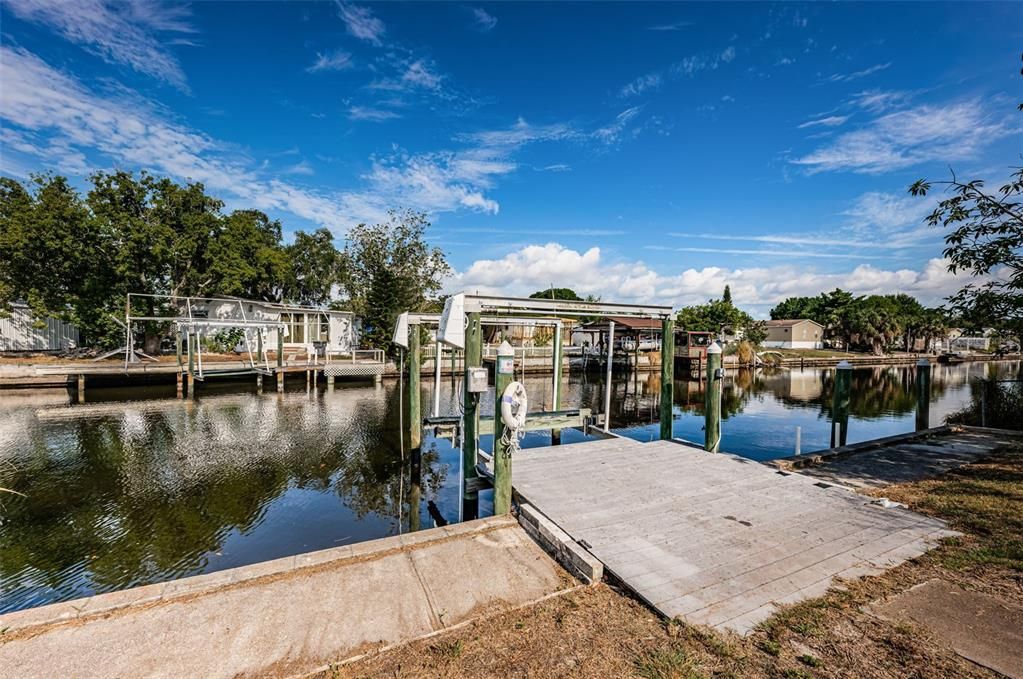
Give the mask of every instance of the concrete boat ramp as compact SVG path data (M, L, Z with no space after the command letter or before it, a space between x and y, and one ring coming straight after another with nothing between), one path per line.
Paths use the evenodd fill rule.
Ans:
M768 617L780 605L822 595L837 579L875 574L928 551L941 538L953 535L942 522L898 507L887 508L848 489L732 455L711 453L671 441L640 443L626 439L614 439L549 449L523 451L515 457L514 486L520 498L534 506L604 564L605 568L661 614L744 633Z
M711 453L673 441L642 443L618 438L516 452L513 475L521 525L511 516L496 517L256 564L246 567L0 615L0 677L235 676L292 676L320 670L365 652L433 634L490 613L524 605L580 586L580 580L599 579L606 570L663 615L745 634L781 605L821 595L839 579L875 574L925 552L952 532L941 522L896 506L885 506L831 480L842 475L831 469L829 481L727 454ZM981 436L967 436L970 454L949 464L960 464L993 449ZM875 447L874 457L884 461L883 447Z

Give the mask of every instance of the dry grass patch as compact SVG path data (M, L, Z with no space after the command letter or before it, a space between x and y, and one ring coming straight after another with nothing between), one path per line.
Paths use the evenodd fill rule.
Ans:
M336 677L630 677L679 678L702 677L871 677L897 679L905 677L992 677L996 675L963 659L920 627L878 619L865 610L870 604L935 578L1000 596L1009 603L1023 606L1023 450L1018 446L986 461L966 466L939 479L889 487L875 492L944 519L965 536L879 576L849 582L822 597L783 608L746 638L676 621L664 621L625 593L605 584L579 590L529 607L475 623L433 639L420 641L333 669Z

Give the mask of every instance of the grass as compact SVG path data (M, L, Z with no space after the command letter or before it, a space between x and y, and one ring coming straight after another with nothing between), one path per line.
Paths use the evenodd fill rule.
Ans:
M892 679L908 676L942 678L993 677L988 671L965 660L914 624L884 621L869 614L869 604L935 578L997 596L1010 605L1023 606L1023 446L979 463L969 465L938 479L877 489L876 493L910 505L916 511L943 518L964 537L944 542L939 548L876 577L847 582L823 596L781 609L746 638L677 620L663 621L644 605L605 583L468 625L435 639L416 642L334 668L339 677L626 677L659 678L734 677L740 679L767 677L878 677Z

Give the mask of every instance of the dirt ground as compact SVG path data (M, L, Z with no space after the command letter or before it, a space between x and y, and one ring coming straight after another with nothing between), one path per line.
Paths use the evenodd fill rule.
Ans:
M986 461L966 466L939 479L888 487L872 493L909 504L915 510L942 518L966 536L951 540L926 555L879 576L849 582L822 597L781 610L746 638L662 619L617 587L607 584L581 589L527 608L509 612L433 638L367 656L356 662L332 667L323 677L790 677L948 677L991 677L997 675L964 659L919 626L881 620L864 611L865 606L935 578L999 597L1011 605L1023 606L1023 446L1015 446Z

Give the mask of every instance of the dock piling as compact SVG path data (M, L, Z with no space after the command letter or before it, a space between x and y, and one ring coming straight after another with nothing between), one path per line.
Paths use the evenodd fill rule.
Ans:
M847 361L843 360L836 366L832 410L832 422L831 447L842 446L846 445L847 440L852 376L852 365Z
M607 357L604 402L604 417L603 430L605 433L609 432L610 426L610 409L611 399L614 346L615 322L609 319L608 324L608 340Z
M481 320L479 311L466 314L468 323L465 333L465 349L463 355L464 374L463 379L463 415L464 429L462 433L462 478L463 520L475 519L478 515L478 492L475 487L478 474L476 468L477 452L478 411L479 396L469 391L469 368L482 366L482 353Z
M673 401L674 379L674 319L669 316L662 320L661 365L661 394L659 418L660 422L660 440L671 440L673 433Z
M560 321L555 326L552 350L553 368L554 372L552 390L552 410L556 411L560 410L562 379L562 356L563 346L562 329ZM561 441L561 429L552 429L551 433L552 445L560 445Z
M931 366L929 360L925 358L920 358L917 363L916 382L917 408L916 411L916 431L921 431L929 428L930 423L929 410L931 387Z
M263 374L256 374L256 382L257 394L262 394L263 390Z
M501 414L501 403L503 394L508 385L514 380L514 370L515 366L514 351L508 342L504 340L498 349L495 371L495 399L493 456L494 474L494 487L493 498L495 515L508 514L511 509L512 485L512 461L508 443L504 441L505 428Z
M78 403L85 403L85 374L79 374L77 378L77 393Z
M716 341L707 348L706 374L707 384L705 394L705 450L712 452L718 452L720 447L721 430L720 425L722 384L723 380L722 357L722 350Z
M420 328L419 324L409 325L408 352L407 400L409 445L411 450L420 449L423 423L421 413L421 371Z
M277 330L277 344L276 361L277 365L276 378L276 388L278 392L284 392L284 374L283 367L284 363L283 358L283 327L279 327Z
M179 370L176 374L176 397L180 399L184 397L183 373Z

